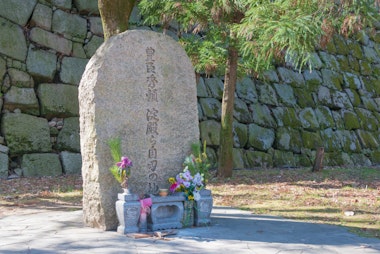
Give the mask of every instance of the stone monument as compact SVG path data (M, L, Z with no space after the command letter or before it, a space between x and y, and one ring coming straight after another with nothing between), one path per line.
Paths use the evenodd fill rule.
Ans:
M109 172L109 168L114 164L107 142L113 138L121 138L123 156L128 156L133 162L128 186L130 191L138 195L149 194L156 194L160 188L168 188L167 178L173 177L183 169L182 164L186 155L190 153L191 144L199 141L198 119L195 74L193 67L186 53L178 43L166 35L150 31L140 30L131 30L110 38L98 49L87 65L79 86L80 127L83 185L83 203L84 221L86 225L107 230L114 230L118 225L115 209L117 193L122 191L120 186Z

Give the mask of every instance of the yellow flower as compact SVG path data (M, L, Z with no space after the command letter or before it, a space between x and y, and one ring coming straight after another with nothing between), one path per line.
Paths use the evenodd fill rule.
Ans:
M193 195L189 195L188 198L188 200L194 200L194 196Z
M176 182L174 178L172 177L171 176L168 180L170 184L174 184Z

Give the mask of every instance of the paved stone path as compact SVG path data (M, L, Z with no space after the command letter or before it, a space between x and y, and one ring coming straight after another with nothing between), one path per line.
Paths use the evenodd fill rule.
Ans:
M162 239L155 237L136 239L109 231L105 232L83 226L82 219L82 211L48 211L32 214L7 216L0 218L0 253L8 254L23 253L33 254L66 253L82 254L111 253L180 253L186 254L197 253L230 253L279 254L371 254L380 253L380 239L364 238L350 233L343 227L319 224L314 224L287 220L277 217L251 215L249 212L230 208L214 207L212 215L212 226L204 227L181 229L174 235Z

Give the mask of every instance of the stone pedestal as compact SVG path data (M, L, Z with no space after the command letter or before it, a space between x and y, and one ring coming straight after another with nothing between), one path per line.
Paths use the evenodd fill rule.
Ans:
M130 233L134 233L139 231L138 225L140 214L141 207L138 195L129 193L118 193L118 200L116 203L116 211L119 222L119 225L116 232L124 234Z
M213 205L213 200L211 195L211 191L206 189L203 189L200 191L201 199L195 202L194 217L194 225L197 226L202 226L209 225L211 222L211 218L210 218Z
M184 197L181 195L171 195L166 197L152 196L152 201L153 203L151 207L151 211L150 215L148 219L148 228L153 231L158 230L178 228L182 228L182 224L181 222L183 215L183 205Z

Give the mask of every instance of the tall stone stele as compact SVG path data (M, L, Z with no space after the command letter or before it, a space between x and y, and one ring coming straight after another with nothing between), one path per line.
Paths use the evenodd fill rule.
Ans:
M167 179L182 171L184 158L190 153L191 144L199 141L199 134L195 76L193 67L185 52L179 44L168 36L151 31L131 30L110 38L99 48L86 67L79 86L80 128L80 135L82 159L84 221L86 225L107 230L117 229L118 223L115 210L116 194L122 191L119 184L110 173L109 168L114 164L108 144L109 140L115 138L121 138L123 156L129 157L133 163L128 188L138 195L157 193L160 188L169 188Z

